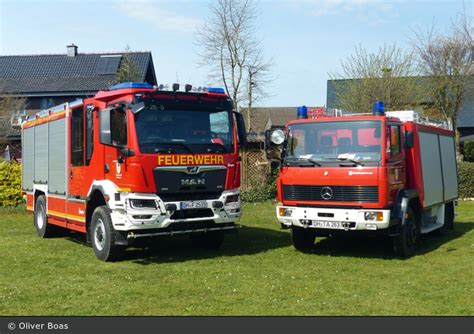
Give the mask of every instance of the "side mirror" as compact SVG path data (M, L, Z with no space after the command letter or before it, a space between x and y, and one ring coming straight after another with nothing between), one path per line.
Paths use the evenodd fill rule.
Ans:
M244 119L242 114L237 112L234 112L235 117L236 121L238 138L239 142L239 148L243 148L247 146L248 143L247 138L246 129Z
M406 131L405 136L405 144L406 148L410 149L413 148L414 144L414 135L413 131Z
M130 157L135 155L135 151L127 147L125 147L120 149L120 153L125 157Z
M266 156L268 160L280 160L281 158L282 146L285 141L285 134L283 130L279 129L271 129L265 131L265 148Z
M102 109L99 113L99 133L100 143L106 145L112 145L111 126L111 109L109 108L105 108L107 109Z
M133 114L135 114L141 111L145 108L145 104L144 102L140 102L131 105L130 109Z

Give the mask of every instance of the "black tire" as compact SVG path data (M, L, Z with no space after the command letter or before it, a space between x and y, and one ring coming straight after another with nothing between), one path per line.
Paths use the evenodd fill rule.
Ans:
M207 249L211 249L216 250L220 248L224 240L224 233L221 231L213 231L200 234L191 234L190 237L193 247Z
M57 227L53 225L49 223L48 224L48 220L46 208L46 197L43 195L39 195L36 200L34 214L34 224L38 235L42 238L47 238L54 237L57 233Z
M445 221L444 226L446 230L453 230L454 228L454 217L455 219L454 203L452 202L445 204L445 213L444 217Z
M420 238L420 225L416 218L412 209L408 208L406 213L405 224L401 227L400 234L394 238L394 249L396 254L401 257L406 258L411 257L415 252L417 244Z
M110 262L119 260L123 257L125 250L125 246L115 244L116 238L116 232L113 227L110 211L106 206L100 206L95 209L92 216L90 231L90 237L95 254L97 258L103 261Z
M295 226L291 227L291 238L293 246L299 251L304 252L309 252L313 249L316 237L315 233L313 230Z

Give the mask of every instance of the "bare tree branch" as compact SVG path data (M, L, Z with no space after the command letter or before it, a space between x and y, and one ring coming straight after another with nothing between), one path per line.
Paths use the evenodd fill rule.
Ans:
M417 107L422 102L423 92L416 77L416 71L413 54L405 52L395 44L382 46L376 53L370 53L361 46L355 47L354 53L341 62L342 72L328 74L335 82L335 92L338 102L337 108L355 112L371 112L373 101L382 100L389 110L400 110Z
M211 5L211 15L209 19L196 33L196 43L199 48L198 55L200 59L199 65L210 68L209 79L214 82L221 82L237 107L244 103L251 108L256 99L265 96L264 89L260 82L264 83L266 76L270 70L271 63L264 60L263 53L255 39L255 30L254 23L258 15L257 8L251 0L218 0ZM258 90L258 94L253 94L250 90Z

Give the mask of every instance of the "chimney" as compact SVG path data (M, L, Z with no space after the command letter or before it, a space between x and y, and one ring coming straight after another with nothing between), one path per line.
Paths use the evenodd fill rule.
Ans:
M77 55L77 51L78 47L72 43L70 44L72 45L67 45L67 56L70 57L75 57Z

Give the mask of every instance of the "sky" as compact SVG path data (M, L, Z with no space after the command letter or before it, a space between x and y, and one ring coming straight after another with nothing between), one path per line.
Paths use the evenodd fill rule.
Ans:
M260 42L266 59L272 59L271 80L265 87L269 96L260 102L259 106L322 106L326 104L326 87L329 74L341 72L341 61L354 53L354 47L359 45L369 51L374 52L385 44L396 44L406 50L410 51L410 41L417 29L426 29L434 24L439 32L445 31L464 7L468 15L473 15L474 0L291 0L255 1L259 12L256 23L255 36ZM66 54L66 45L73 43L77 45L80 53L109 52L123 51L127 45L134 51L151 51L158 82L168 84L176 82L198 86L209 85L209 68L198 65L200 46L196 43L195 32L211 15L209 0L60 0L48 1L0 0L0 55L45 54Z

